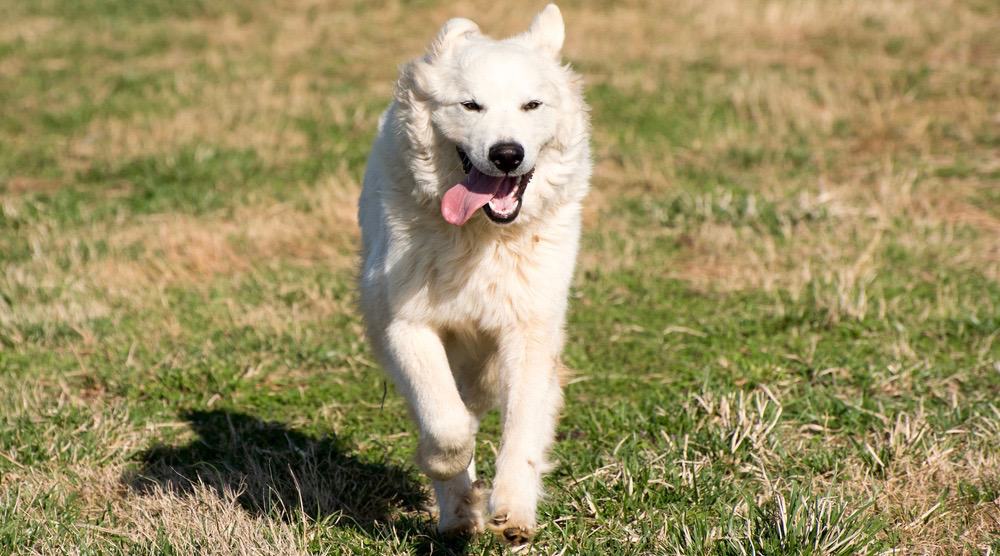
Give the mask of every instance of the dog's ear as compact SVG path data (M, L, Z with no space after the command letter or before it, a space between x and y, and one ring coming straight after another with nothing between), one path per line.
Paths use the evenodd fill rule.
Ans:
M444 56L458 44L471 36L479 34L479 26L469 19L461 18L454 18L449 20L442 26L434 40L429 45L425 55L404 66L401 72L401 82L410 81L414 92L419 92L422 97L430 96L436 88L433 68L437 65L436 62Z
M527 42L554 58L558 58L565 39L565 27L561 12L556 5L550 3L534 18L527 32L523 35Z
M442 27L435 38L430 45L427 52L426 59L429 62L439 58L455 45L457 41L464 39L471 35L478 34L480 30L477 24L470 20L465 18L454 18L447 21Z

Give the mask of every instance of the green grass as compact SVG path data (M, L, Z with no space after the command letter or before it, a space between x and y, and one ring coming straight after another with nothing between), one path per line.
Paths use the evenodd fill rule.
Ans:
M568 385L534 551L549 554L736 554L981 553L1000 550L1000 264L996 244L1000 210L989 111L999 85L989 57L989 3L960 2L927 14L922 5L764 1L732 12L720 1L680 3L669 13L642 3L566 3L567 57L587 79L597 165L580 263L572 291L565 362L576 372ZM435 534L427 483L411 462L416 440L404 406L372 362L355 306L353 209L367 149L399 62L417 52L452 8L432 2L271 7L258 3L46 2L0 5L0 256L0 554L277 554L494 553L502 547L488 535L463 541ZM476 454L482 474L491 478L500 429L495 414L485 421ZM520 29L522 13L479 17L484 28Z

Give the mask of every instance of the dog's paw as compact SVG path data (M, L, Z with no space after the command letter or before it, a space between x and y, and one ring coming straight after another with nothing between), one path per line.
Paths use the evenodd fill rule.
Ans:
M495 511L489 522L488 526L498 538L504 542L513 546L519 546L531 542L536 530L535 516L531 514L520 516L505 509Z
M485 507L489 494L489 490L483 480L477 480L471 486L468 492L455 502L455 506L439 517L438 531L445 535L463 535L470 536L482 533L485 529L484 519Z

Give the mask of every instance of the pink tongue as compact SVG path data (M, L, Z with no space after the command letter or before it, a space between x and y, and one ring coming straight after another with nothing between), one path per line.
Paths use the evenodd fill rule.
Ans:
M480 208L489 202L498 192L503 184L505 178L486 175L473 168L464 181L452 187L444 194L441 204L441 213L446 221L457 226L461 226Z

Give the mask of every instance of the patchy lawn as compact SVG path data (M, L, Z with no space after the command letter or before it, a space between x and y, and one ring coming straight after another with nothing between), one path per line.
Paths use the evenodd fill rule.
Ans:
M585 76L593 115L597 165L571 311L566 362L574 367L534 552L571 554L996 554L1000 549L1000 55L996 3L979 0L726 0L658 2L562 2L568 29L565 57ZM494 35L518 31L542 3L346 2L7 0L0 10L0 554L202 554L495 553L501 546L486 536L464 543L435 536L426 483L411 462L415 439L400 397L388 392L363 340L353 285L357 233L354 210L368 144L391 93L397 64L419 53L440 23L454 15L471 16ZM486 422L478 451L487 478L499 438L496 417Z

